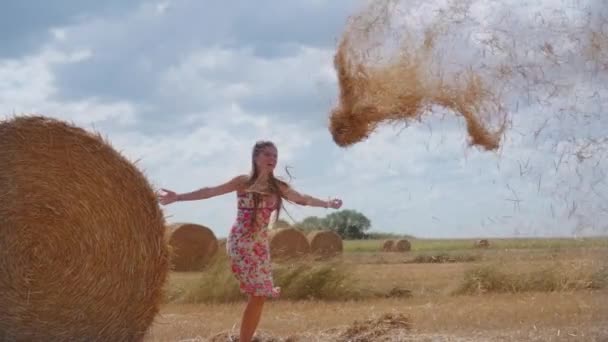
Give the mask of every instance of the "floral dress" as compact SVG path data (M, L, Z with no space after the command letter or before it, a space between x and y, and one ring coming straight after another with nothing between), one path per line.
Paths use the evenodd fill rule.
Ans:
M280 288L274 286L271 269L268 235L268 225L272 213L277 205L266 199L261 198L258 205L256 218L257 224L252 226L251 217L254 209L253 192L246 193L237 193L237 204L238 208L236 220L231 229L226 247L230 260L231 269L236 278L240 283L240 289L242 293L255 296L278 297L280 293Z

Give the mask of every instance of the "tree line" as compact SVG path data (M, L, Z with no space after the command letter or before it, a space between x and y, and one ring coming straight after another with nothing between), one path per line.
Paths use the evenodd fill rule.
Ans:
M336 232L344 239L367 239L390 238L398 235L385 233L371 233L370 229L372 225L371 221L363 213L350 209L345 209L330 213L324 217L312 216L307 217L300 221L290 225L286 220L278 219L275 225L286 226L290 226L304 231L327 230L331 230Z

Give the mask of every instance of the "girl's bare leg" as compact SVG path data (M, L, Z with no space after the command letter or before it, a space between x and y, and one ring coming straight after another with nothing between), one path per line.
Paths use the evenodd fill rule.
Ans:
M258 324L260 320L263 307L265 301L265 297L257 296L250 296L246 307L243 313L241 325L240 330L240 335L239 342L250 342L257 328Z

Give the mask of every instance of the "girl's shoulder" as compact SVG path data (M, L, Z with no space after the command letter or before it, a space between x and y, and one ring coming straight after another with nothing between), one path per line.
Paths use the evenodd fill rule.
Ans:
M234 179L237 183L237 192L236 190L237 195L241 196L246 194L246 189L247 189L250 176L246 174L239 174L241 175L237 175Z
M245 174L241 174L234 177L234 179L238 181L241 184L246 184L249 179L249 175Z

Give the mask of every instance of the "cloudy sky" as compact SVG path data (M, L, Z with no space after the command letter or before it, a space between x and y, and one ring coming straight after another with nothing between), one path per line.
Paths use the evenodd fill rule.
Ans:
M0 117L33 112L62 119L102 133L130 159L137 160L154 186L184 192L218 184L238 174L249 172L251 147L257 139L272 139L279 148L278 176L285 176L284 167L289 165L294 188L320 198L341 197L345 208L358 210L371 219L374 230L432 237L563 236L605 233L608 229L589 220L608 213L608 190L603 172L605 149L584 142L602 138L606 100L605 78L590 80L572 73L569 94L578 94L575 100L562 99L561 108L570 108L572 112L554 112L555 107L529 104L511 108L513 127L507 132L501 151L485 152L468 146L463 121L454 116L430 116L406 126L383 126L367 140L345 149L335 145L328 129L329 112L336 102L338 89L332 59L347 18L359 8L360 3L352 0L263 1L201 1L197 0L145 1L20 0L3 3L0 18ZM169 221L199 222L212 228L218 236L226 236L235 216L234 194L203 201L173 204L164 208ZM289 205L281 217L291 222L311 215L324 216L329 210ZM606 12L602 1L589 1L589 5ZM476 13L483 13L483 4L476 7Z

